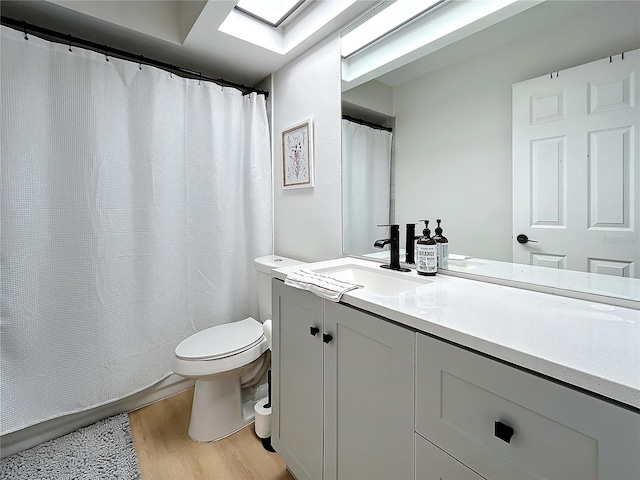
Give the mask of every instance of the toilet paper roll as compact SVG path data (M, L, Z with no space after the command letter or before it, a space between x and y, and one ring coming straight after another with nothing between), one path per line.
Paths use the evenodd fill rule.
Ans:
M265 406L267 403L268 399L264 398L256 403L254 407L255 415L255 429L256 435L260 438L267 438L271 436L271 407L266 408Z
M272 349L272 321L268 318L263 324L263 331L266 338L269 349Z

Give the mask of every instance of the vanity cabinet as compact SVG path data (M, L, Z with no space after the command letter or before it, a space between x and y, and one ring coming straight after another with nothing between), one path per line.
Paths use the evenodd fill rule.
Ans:
M640 413L443 340L407 328L402 325L344 304L337 304L273 280L273 399L272 443L296 479L477 479L502 480L524 479L621 480L640 479Z
M416 480L483 480L484 477L479 475L433 444L416 433Z
M481 476L490 479L640 479L640 415L602 400L423 334L418 334L416 360L416 432Z
M273 280L272 289L273 332L272 443L296 479L410 479L414 477L414 432L415 332L348 306L324 300L308 292L286 286L280 280Z

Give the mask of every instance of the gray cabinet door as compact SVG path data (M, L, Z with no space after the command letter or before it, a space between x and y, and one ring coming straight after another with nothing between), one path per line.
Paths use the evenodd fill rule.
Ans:
M415 333L392 323L343 305L325 301L324 331L333 337L325 346L325 478L342 480L365 479L369 480L414 479L414 365Z
M483 480L484 478L468 468L457 460L416 433L416 480Z
M280 280L272 280L273 343L272 368L272 401L273 405L272 424L272 444L278 453L298 480L311 479L317 480L322 478L323 426L323 348L322 337L323 303L320 298L308 292L287 287ZM315 336L310 333L310 326L320 329Z
M531 479L581 480L640 479L640 415L599 399L427 336L419 334L417 339L416 432L481 475L494 480Z

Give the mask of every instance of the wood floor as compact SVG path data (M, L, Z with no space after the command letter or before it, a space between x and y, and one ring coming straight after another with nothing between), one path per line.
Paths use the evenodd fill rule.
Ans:
M271 453L263 448L260 440L255 434L252 424L227 438L211 443L196 443L190 440L187 433L193 394L193 388L140 409L129 414L131 429L143 480L197 480L201 479L242 480L246 479L273 480L293 480L281 458L275 453Z

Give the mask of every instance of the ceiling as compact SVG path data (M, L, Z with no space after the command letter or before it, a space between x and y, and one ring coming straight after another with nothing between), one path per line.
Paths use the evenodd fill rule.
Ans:
M573 32L575 48L571 49L566 44L561 51L536 53L548 59L548 71L531 73L538 76L554 70L559 64L566 68L593 60L593 56L604 58L612 53L608 49L612 43L617 44L620 51L635 49L640 41L640 28L628 28L640 21L640 4L639 0L574 1L546 1L495 24L490 27L383 75L377 77L377 81L392 87L396 87L423 75L467 60L495 50L507 44L562 25L569 30L577 17L582 17L582 25L589 18L595 30ZM581 38L595 37L610 39L600 51L581 47Z
M237 12L234 8L237 0L78 0L70 1L0 0L0 13L4 16L119 49L230 81L255 87L264 79L331 34L347 25L378 4L381 0L307 0L302 11L292 16L276 29ZM258 45L237 37L252 37ZM229 33L218 30L222 27Z

